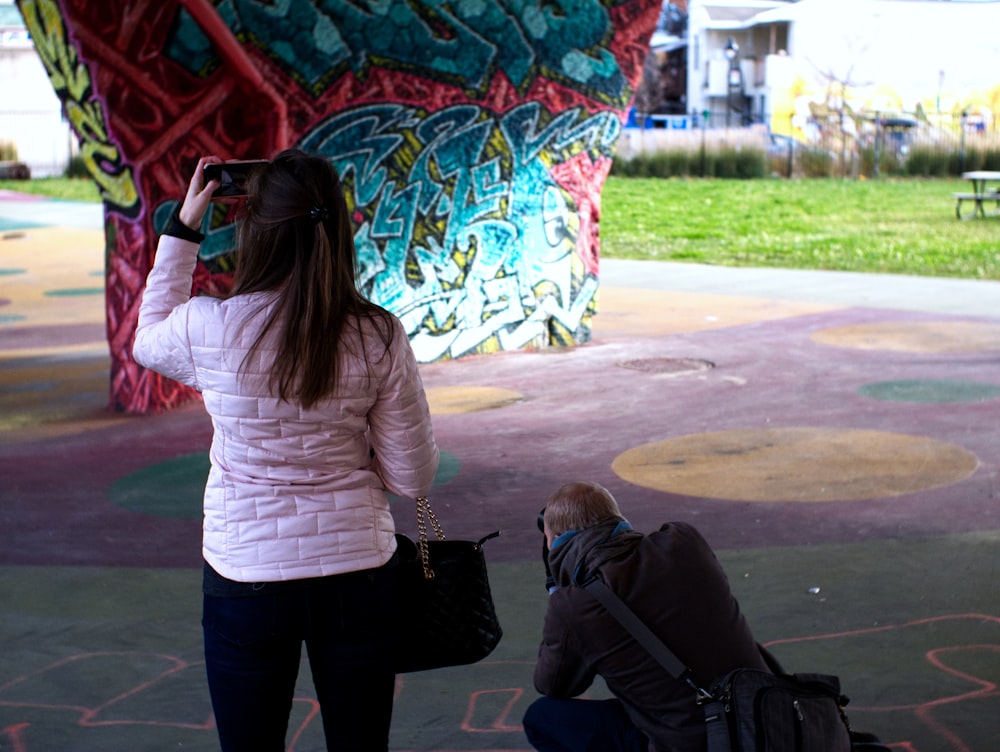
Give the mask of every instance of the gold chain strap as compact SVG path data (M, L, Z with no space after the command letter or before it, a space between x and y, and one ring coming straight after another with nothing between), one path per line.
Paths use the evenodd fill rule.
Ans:
M429 519L433 530L438 540L445 540L445 536L437 517L431 509L427 497L417 497L416 502L416 511L418 535L418 545L425 579L433 579L435 574L430 565L428 543L428 536L426 524L426 520Z

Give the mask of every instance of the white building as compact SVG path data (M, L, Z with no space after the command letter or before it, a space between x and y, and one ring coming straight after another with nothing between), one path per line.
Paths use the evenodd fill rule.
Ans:
M32 177L45 177L63 174L76 147L76 139L62 114L62 107L25 27L19 9L9 0L0 0L0 143L13 144L17 151L17 160L30 168Z
M977 2L953 0L689 0L688 95L689 111L696 112L728 113L738 121L766 122L775 133L791 133L801 128L801 120L810 102L821 102L842 96L853 110L894 114L922 112L932 120L935 114L951 116L964 112L987 119L1000 110L1000 1ZM734 54L727 60L726 47L731 39Z

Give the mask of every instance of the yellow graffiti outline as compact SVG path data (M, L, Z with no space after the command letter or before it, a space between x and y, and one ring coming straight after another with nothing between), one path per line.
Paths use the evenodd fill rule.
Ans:
M62 100L66 116L80 142L81 156L90 174L97 184L104 200L121 208L126 214L134 215L139 202L138 192L130 167L123 165L120 150L109 138L101 103L93 97L92 81L86 65L79 61L77 50L69 40L58 4L52 0L23 0L20 6L24 20L55 90Z

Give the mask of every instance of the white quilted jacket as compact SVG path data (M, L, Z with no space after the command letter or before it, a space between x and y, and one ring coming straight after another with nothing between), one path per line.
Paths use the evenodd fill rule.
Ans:
M398 319L392 318L396 333L388 353L368 321L363 322L368 365L345 353L362 351L356 329L345 327L344 338L355 337L343 356L338 395L307 410L272 397L267 385L274 329L241 378L236 374L258 332L274 293L256 293L223 300L190 296L198 245L167 235L161 237L140 308L133 352L136 362L199 390L214 426L210 470L204 499L203 550L206 561L222 576L245 583L316 577L382 566L395 551L394 524L385 490L409 499L429 492L439 460L423 387L409 341Z

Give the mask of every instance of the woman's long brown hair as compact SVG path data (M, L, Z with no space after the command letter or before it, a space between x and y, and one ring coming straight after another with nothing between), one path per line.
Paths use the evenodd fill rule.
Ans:
M277 356L270 372L270 386L282 400L299 403L306 409L336 392L339 374L339 357L346 342L345 327L359 327L362 316L372 318L386 347L390 346L394 330L388 312L364 298L356 287L356 254L348 211L337 172L326 158L292 149L282 152L249 179L246 212L238 231L237 264L232 295L277 290L278 299L243 363L244 368L272 327L281 326ZM363 337L359 337L361 356L365 357Z

